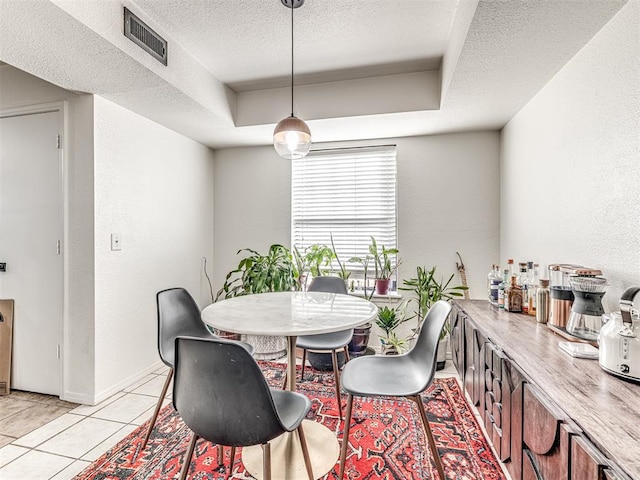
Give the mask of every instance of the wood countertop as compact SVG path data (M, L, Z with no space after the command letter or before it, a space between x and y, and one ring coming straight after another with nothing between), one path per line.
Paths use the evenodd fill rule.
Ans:
M533 384L537 386L581 428L589 439L609 458L633 478L640 480L640 384L623 380L607 373L601 369L597 360L574 358L559 349L558 343L566 340L552 332L545 324L538 324L533 316L505 312L494 307L484 300L456 300L455 304L493 344L501 348Z

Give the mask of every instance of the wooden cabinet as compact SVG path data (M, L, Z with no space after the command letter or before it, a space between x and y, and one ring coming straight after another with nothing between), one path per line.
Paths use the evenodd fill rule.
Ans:
M479 406L484 395L484 373L483 364L481 356L483 353L483 346L486 341L485 337L481 333L466 316L464 319L464 334L465 340L464 345L465 351L463 356L465 365L464 374L464 386L474 406Z
M523 461L523 480L569 480L569 474L570 436L572 431L565 414L547 400L531 384L526 384L524 388L523 413L523 433L522 437Z
M601 371L596 362L572 358L559 351L556 337L546 328L525 315L510 314L488 306L488 301L456 301L450 320L453 360L468 396L476 408L497 456L504 464L513 480L640 480L640 437L632 432L640 431L640 386L621 381Z
M451 345L452 361L462 382L464 383L464 354L465 350L464 345L464 315L456 310L453 311L449 318L450 342Z

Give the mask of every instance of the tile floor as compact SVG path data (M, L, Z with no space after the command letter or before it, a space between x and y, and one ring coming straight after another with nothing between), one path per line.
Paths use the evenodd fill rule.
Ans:
M23 392L11 393L21 402L31 402L35 405L21 405L3 408L3 402L0 402L0 432L8 432L13 435L0 433L0 441L5 443L0 449L0 480L67 480L72 478L114 445L151 417L168 370L163 367L96 406L78 406L50 397L38 400L36 395ZM444 370L436 373L437 378L457 375L453 366L449 360ZM31 419L38 413L41 426L37 427ZM18 415L20 406L25 410L31 409L31 414ZM8 423L12 429L3 429L6 419L13 418ZM42 418L48 418L47 423L42 424Z

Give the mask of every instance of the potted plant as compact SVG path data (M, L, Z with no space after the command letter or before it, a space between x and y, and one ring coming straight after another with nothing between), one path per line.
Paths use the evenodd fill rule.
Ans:
M371 264L373 265L375 284L375 294L384 295L388 294L391 277L400 265L400 261L397 259L395 265L392 264L392 256L398 254L398 249L389 249L382 245L379 248L375 237L371 236L371 242L368 249L368 254L365 258L359 257L352 257L349 262L360 263L363 267L364 271L365 297L366 293L367 274ZM368 297L369 299L373 296L373 291Z
M450 286L454 276L453 273L445 283L442 277L438 280L436 277L436 265L428 270L424 267L418 266L416 272L416 277L404 280L402 281L404 286L399 289L413 292L415 296L412 300L418 304L414 315L418 318L418 322L422 321L432 304L439 300L445 300L449 301L457 297L462 297L464 292L469 287L463 286ZM449 324L445 322L445 326L442 331L440 337L440 342L438 348L438 370L443 369L446 361L446 352L448 347L449 329Z
M405 321L405 317L406 301L403 304L395 308L384 306L378 310L378 314L376 320L376 325L381 329L384 334L380 336L382 351L383 354L402 353L408 344L408 339L398 337L395 331L398 326Z
M293 249L294 254L293 257L296 265L297 275L297 282L300 290L306 290L307 274L311 274L314 277L324 275L330 272L331 263L335 256L334 251L326 245L320 244L313 244L306 248L303 255L295 245Z
M230 298L238 296L259 293L293 290L297 284L297 273L291 252L285 246L275 244L271 246L265 256L254 250L246 248L239 250L236 254L247 253L240 261L237 268L228 273L223 286L217 293L215 300ZM278 358L286 353L286 339L282 337L274 337L251 335L247 335L246 341L254 346L256 358L263 359L271 359Z

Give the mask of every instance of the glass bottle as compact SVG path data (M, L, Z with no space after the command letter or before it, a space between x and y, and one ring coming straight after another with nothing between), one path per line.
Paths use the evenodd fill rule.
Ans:
M523 309L523 301L522 290L521 286L517 284L517 277L512 275L510 284L505 290L505 304L509 312L522 313Z
M509 269L503 269L502 274L501 282L498 286L498 307L504 309L505 307L505 300L504 291L508 284L509 273Z
M540 279L540 285L536 292L536 318L537 322L545 324L547 323L549 316L550 294L549 283L549 279Z
M521 288L522 302L522 313L528 313L528 298L527 287L528 281L527 266L527 262L519 262L519 273L517 279L517 285Z
M528 311L529 315L536 316L536 311L537 306L536 295L537 289L539 286L539 264L530 262L532 263L531 272L527 289L528 297Z
M498 305L498 289L499 285L502 281L502 277L500 273L500 269L499 265L493 265L492 271L490 273L488 278L489 284L489 300L491 304L497 307Z

